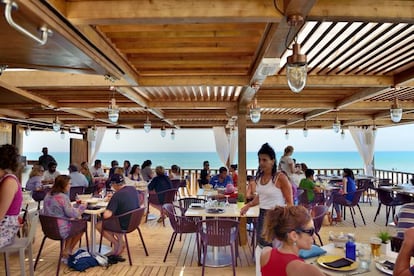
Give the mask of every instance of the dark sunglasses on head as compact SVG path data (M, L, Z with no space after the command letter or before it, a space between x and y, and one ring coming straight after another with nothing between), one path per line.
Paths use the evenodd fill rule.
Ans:
M315 232L315 229L314 228L306 229L299 229L301 228L293 230L298 233L305 233L311 236L313 236Z

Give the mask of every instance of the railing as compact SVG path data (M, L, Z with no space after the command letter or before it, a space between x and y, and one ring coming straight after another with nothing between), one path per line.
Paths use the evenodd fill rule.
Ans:
M396 184L409 183L414 178L414 174L413 173L403 172L391 170L375 170L374 175L376 178L381 179L390 179L391 184Z

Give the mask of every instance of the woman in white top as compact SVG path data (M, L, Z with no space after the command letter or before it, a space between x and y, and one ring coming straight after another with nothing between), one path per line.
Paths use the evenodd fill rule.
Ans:
M246 213L250 207L259 205L260 211L256 233L259 246L272 246L262 238L263 223L266 211L273 209L277 206L292 206L293 204L291 184L285 174L276 170L276 155L274 149L267 143L263 144L258 153L259 167L256 176L256 182L251 184L256 186L255 190L257 194L253 200L245 205L241 210L242 215Z
M278 171L282 171L286 173L289 178L296 172L295 163L291 157L293 153L294 149L292 146L287 146L284 150L284 154L281 158L278 165Z

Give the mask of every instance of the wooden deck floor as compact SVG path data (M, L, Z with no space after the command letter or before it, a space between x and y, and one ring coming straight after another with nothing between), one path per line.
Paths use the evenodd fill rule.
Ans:
M169 241L172 230L167 219L165 227L155 221L141 224L141 229L150 255L146 257L142 245L136 232L128 235L133 262L133 266L129 266L128 261L113 265L106 269L100 267L88 268L87 275L95 275L99 276L112 275L201 275L201 268L197 264L197 252L195 244L195 235L192 234L183 236L182 242L177 239L172 253L168 255L167 261L163 263L164 254ZM378 204L374 201L372 207L367 203L360 203L367 223L364 227L358 211L356 215L357 228L353 227L351 218L348 211L346 221L332 226L324 226L321 231L321 235L324 243L328 243L328 235L329 231L349 233L348 232L356 233L357 242L368 243L370 237L376 234L381 230L386 229L393 234L396 228L392 226L385 227L385 207L381 212L375 224L373 220ZM35 272L35 275L55 275L58 255L59 242L50 240L47 240L42 253L42 257ZM247 245L239 248L240 255L236 272L240 276L255 274L255 266L250 247ZM232 275L232 271L231 266L220 268L206 268L206 275ZM20 271L18 259L18 255L12 255L10 267L11 275L19 275ZM34 256L37 254L43 234L39 225L34 245ZM60 275L86 275L83 273L70 271L67 266L62 264L61 268ZM3 255L0 258L0 275L5 275ZM124 257L128 256L125 250ZM157 214L157 210L152 213Z

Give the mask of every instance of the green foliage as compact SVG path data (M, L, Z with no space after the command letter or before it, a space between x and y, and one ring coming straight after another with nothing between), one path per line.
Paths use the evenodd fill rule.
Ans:
M240 202L245 202L245 198L243 193L238 193L238 196L237 201Z
M392 237L390 233L389 232L384 230L385 231L381 231L377 234L378 238L380 238L383 244L387 243L390 239L391 240Z

